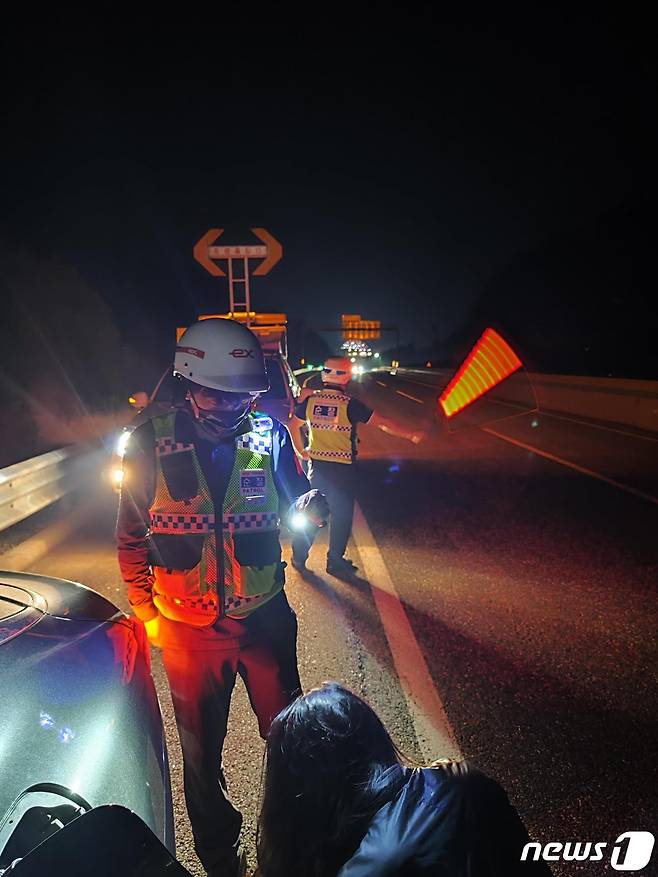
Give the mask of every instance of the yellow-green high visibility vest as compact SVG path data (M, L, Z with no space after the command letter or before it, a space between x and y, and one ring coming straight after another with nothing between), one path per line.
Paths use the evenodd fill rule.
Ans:
M312 460L349 464L353 463L352 436L352 425L348 417L349 396L334 390L324 389L315 391L307 400L306 419L309 425L309 455Z
M235 460L223 504L220 528L210 491L193 445L176 440L176 420L180 413L173 412L153 419L156 457L156 491L150 510L150 537L158 563L152 566L154 575L153 598L157 608L167 618L197 626L208 626L225 614L237 618L244 617L277 594L282 589L284 580L278 532L279 527L278 498L272 472L272 447L273 421L265 415L250 414L249 431L235 438ZM217 532L221 532L223 559L223 580L218 575Z

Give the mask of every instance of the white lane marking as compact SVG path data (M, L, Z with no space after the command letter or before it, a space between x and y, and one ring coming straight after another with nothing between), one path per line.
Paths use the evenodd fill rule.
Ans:
M526 406L521 405L496 399L490 399L488 403L502 405L508 407L517 408L528 413L536 413L540 416L564 421L629 437L654 442L658 442L658 437L639 434L597 423L588 421L584 421L574 417L547 412L542 410L538 407L531 409Z
M402 391L398 390L394 391L400 395L413 401L418 403L419 404L424 404L424 400L418 399L418 398L411 395L407 394Z
M637 497L658 505L658 498L630 486L617 481L595 471L579 465L517 440L513 439L487 427L481 427L482 431L490 434L502 440L537 454L545 458L569 468L577 472L602 481Z
M658 442L658 437L651 436L633 433L628 431L592 422L584 421L571 417L545 412L540 410L539 413L542 416L566 421L575 423L596 429L607 431L634 438L654 442Z
M362 510L357 502L355 506L354 522L352 534L363 564L365 576L369 581L377 609L379 613L423 758L429 762L441 757L461 757L460 749L441 700L432 680L425 658L416 639L407 615Z
M387 387L387 384L386 384L382 382L377 380L376 383L383 387Z

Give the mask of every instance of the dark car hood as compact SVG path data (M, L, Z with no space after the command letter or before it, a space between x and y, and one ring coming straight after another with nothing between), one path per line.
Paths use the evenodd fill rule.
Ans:
M0 599L5 598L17 603L23 602L26 607L33 607L46 614L64 618L95 621L105 621L122 614L118 608L108 600L93 590L75 582L40 575L0 570Z
M138 813L160 836L162 803L151 800L154 792L162 782L164 758L159 709L145 654L135 624L106 599L79 584L17 573L0 573L5 601L23 599L24 605L17 614L0 620L0 633L14 622L14 634L0 638L0 701L2 705L2 733L0 737L0 819L24 789L38 783L58 783L79 793L93 805L116 801Z

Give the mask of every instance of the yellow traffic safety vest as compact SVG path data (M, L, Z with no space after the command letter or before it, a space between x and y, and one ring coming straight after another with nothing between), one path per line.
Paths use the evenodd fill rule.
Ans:
M225 614L235 618L243 618L281 591L284 581L279 539L278 497L272 473L272 419L264 415L250 414L250 431L235 437L235 460L223 504L221 524L224 580L218 575L217 550L218 520L210 492L193 444L182 443L176 439L176 420L185 412L173 412L153 419L156 457L156 490L150 513L150 539L156 564L152 566L154 576L153 600L160 613L169 619L200 627L211 625Z
M348 417L349 396L334 390L324 389L315 391L307 400L306 419L309 425L309 455L312 460L349 464L353 463L352 436L352 425Z

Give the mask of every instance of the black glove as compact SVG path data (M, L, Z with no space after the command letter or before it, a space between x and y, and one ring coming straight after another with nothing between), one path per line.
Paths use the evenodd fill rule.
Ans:
M326 525L326 520L331 512L325 495L316 489L312 489L298 498L293 505L296 512L306 515L310 521L318 527L322 527Z

